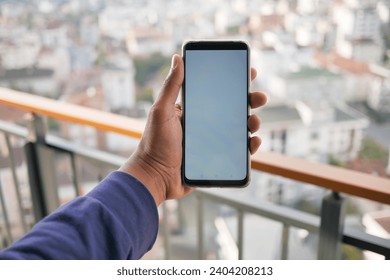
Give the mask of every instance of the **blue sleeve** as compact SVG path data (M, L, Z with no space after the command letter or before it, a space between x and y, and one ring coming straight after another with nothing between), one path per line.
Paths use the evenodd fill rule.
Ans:
M144 185L127 173L116 171L107 176L93 191L62 206L37 224L32 231L11 246L0 253L0 259L139 259L153 246L158 232L158 212L154 199Z

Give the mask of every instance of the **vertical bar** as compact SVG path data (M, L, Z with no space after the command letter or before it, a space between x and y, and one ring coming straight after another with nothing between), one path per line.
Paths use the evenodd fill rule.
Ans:
M323 198L321 212L321 221L319 235L318 259L326 260L329 259L340 259L341 255L341 245L342 235L344 227L345 207L345 199L336 192L331 192Z
M37 195L35 198L36 206L40 208L35 212L36 218L40 219L56 209L59 205L59 200L56 180L55 175L55 165L54 152L47 147L45 139L46 131L46 127L43 118L34 114L29 116L29 120L27 118L29 135L28 136L28 143L25 145L26 149L26 156L28 157L29 177L31 189L31 194L37 191Z
M50 213L57 209L60 205L58 191L55 175L56 173L55 166L54 151L45 146L45 144L34 144L37 151L39 170L43 185L42 185L44 192L43 191L46 206L49 214Z
M37 222L46 216L48 213L47 207L45 203L40 174L39 170L38 161L35 148L33 143L27 142L24 146L28 174L30 190L33 207L33 211L35 222Z
M287 224L283 223L282 233L281 252L281 259L283 260L287 260L288 258L288 253L289 235L289 227Z
M178 205L177 210L178 219L179 229L179 233L182 234L184 233L185 229L185 221L184 216L182 202L184 200L179 199L181 200L177 200Z
M10 223L7 209L5 204L4 193L2 188L1 179L0 177L0 199L1 209L3 216L7 238L8 239L7 242L8 244L12 244L13 242L13 237L12 235Z
M237 225L237 230L238 230L237 234L238 238L237 242L238 250L238 259L241 260L243 259L243 245L244 227L244 214L242 209L240 208L238 209L237 210L237 220L238 218Z
M203 197L200 195L202 194L197 193L197 198L198 226L198 259L201 260L203 259L204 251L204 226L204 220L203 201Z
M171 247L170 240L169 221L168 223L169 218L169 214L167 210L166 203L165 201L162 205L163 215L163 233L164 245L164 249L165 259L167 260L171 259Z
M12 176L15 188L16 195L17 199L19 214L24 234L25 233L27 232L27 224L25 219L23 207L22 202L22 198L20 188L20 186L16 172L16 167L14 155L13 150L11 143L10 138L8 134L4 134L9 155L10 169L11 167Z
M70 155L71 166L72 174L73 187L74 186L76 197L80 196L81 192L80 191L79 181L78 179L77 168L76 163L75 156L72 152Z

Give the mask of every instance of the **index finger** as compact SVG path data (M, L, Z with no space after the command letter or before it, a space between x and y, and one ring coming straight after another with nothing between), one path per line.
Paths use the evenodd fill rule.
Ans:
M250 73L251 77L251 81L252 81L256 78L257 74L257 73L256 69L252 67L250 72L252 73Z

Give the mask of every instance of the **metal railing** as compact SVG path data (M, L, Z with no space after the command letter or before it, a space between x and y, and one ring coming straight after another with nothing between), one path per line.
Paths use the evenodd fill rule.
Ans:
M318 259L340 259L340 245L344 243L384 255L386 259L390 259L390 241L344 226L345 200L342 193L364 198L390 205L390 180L331 166L315 163L278 154L259 152L252 157L252 169L315 185L329 190L329 194L323 198L320 217L287 207L264 202L258 203L222 193L217 190L197 190L195 194L197 201L197 237L198 258L204 258L204 211L203 204L207 201L229 206L237 210L237 238L238 258L242 259L244 255L245 235L244 229L245 217L249 214L253 214L280 222L282 226L280 253L281 259L287 259L288 253L290 227L300 228L319 235ZM26 128L0 120L0 130L4 135L9 157L9 165L12 175L23 232L27 231L34 224L31 220L38 221L60 205L60 200L55 175L55 154L63 154L69 157L75 196L82 194L77 169L77 162L81 159L91 162L100 169L116 169L126 158L76 144L61 138L46 133L44 116L75 123L125 135L140 139L145 124L141 121L27 94L0 88L0 104L24 110L30 113ZM10 137L24 140L23 149L27 164L32 209L26 210L22 197ZM5 237L3 244L8 245L14 241L6 202L7 198L3 192L0 179L0 200L3 226L0 234ZM166 259L171 258L169 226L164 218L163 233ZM96 182L106 174L98 172ZM164 206L162 215L168 215Z

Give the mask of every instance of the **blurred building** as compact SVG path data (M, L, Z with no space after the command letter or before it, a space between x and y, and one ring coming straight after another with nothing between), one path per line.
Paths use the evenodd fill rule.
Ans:
M321 53L317 53L315 57L317 63L326 68L338 71L344 74L346 85L345 101L365 101L374 110L381 113L390 113L390 71L386 68L375 64L371 64L340 56L334 53L329 54Z
M334 6L334 19L337 24L337 28L336 49L337 53L348 58L352 58L363 61L377 63L382 61L384 53L384 43L382 37L380 17L376 8L376 1L364 0L344 0L343 2Z
M135 69L132 61L126 53L118 53L108 58L107 62L103 67L101 81L102 87L104 94L104 107L106 111L121 113L121 112L127 115L130 110L134 109L136 101L135 88Z
M50 49L52 48L42 48L38 55L36 65L41 68L46 68L53 69L54 73L53 78L59 83L63 83L67 79L70 74L71 70L71 64L69 52L66 49L62 48Z
M94 64L97 57L97 55L96 51L94 47L88 44L78 42L74 42L68 47L68 51L70 60L70 63L72 71L87 69L91 68Z
M41 43L39 38L37 34L34 33L28 34L22 31L20 35L18 31L14 34L5 32L0 35L0 65L5 69L10 69L27 68L32 66L36 63L38 54L41 48Z
M371 66L371 70L373 74L370 85L371 85L370 89L370 93L367 100L368 105L375 110L382 113L390 113L390 70L386 68L377 66Z
M335 71L342 73L345 81L346 88L344 96L346 101L366 101L368 96L370 93L370 84L372 80L373 74L371 73L369 64L365 62L359 61L354 59L341 56L336 53L320 53L320 52L315 55L315 60L318 65L326 68L330 70Z
M69 43L68 32L66 25L62 22L58 20L54 20L56 21L51 21L47 22L44 28L40 29L40 35L43 46L50 48L62 47L66 47Z
M53 79L54 73L53 69L30 67L32 68L6 69L0 69L0 86L23 91L53 98L56 98L58 94L58 86L54 78Z
M168 56L175 52L176 48L175 44L172 37L170 35L164 34L161 31L151 28L147 29L137 29L129 31L126 40L127 49L132 56L148 56L152 54L159 53Z
M303 101L307 103L315 103L327 101L338 102L342 102L346 100L346 87L345 80L342 74L328 70L324 68L303 67L297 71L292 71L273 76L269 82L269 89L273 96L277 97L278 99L290 104L293 104L297 101Z
M262 149L266 151L272 151L285 154L296 157L305 158L324 163L328 163L331 158L343 161L347 161L356 158L360 148L363 129L369 125L368 120L365 116L346 106L332 106L323 103L316 106L310 106L298 101L295 105L281 105L262 108L258 113L262 120L262 129L260 133L262 140Z

